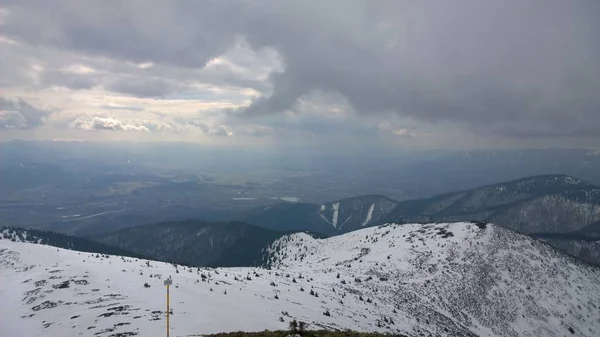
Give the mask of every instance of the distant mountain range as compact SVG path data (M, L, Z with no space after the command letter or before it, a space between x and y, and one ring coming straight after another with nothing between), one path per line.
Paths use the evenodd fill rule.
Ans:
M545 175L525 178L503 183L481 187L469 190L449 193L426 199L414 200L399 203L387 216L386 221L418 222L443 221L478 220L490 221L526 233L569 233L577 231L585 231L587 227L596 228L600 219L600 188L577 178L563 175Z
M141 258L144 256L130 251L84 238L55 232L11 227L0 227L0 240L8 240L14 242L34 243L46 245L78 251L102 254L118 255L132 257Z
M327 235L335 235L348 232L373 225L381 223L398 204L395 200L379 195L365 195L340 200L323 204L301 203L282 203L254 210L240 215L243 221L259 226L276 230L297 231L309 230Z
M215 266L224 267L247 266L263 266L266 261L266 248L278 238L290 233L262 228L239 222L207 222L190 220L181 222L168 222L151 225L133 227L109 233L96 235L88 237L104 244L110 245L158 260L193 266Z
M429 198L398 202L383 196L373 195L360 196L324 204L280 204L256 210L245 215L242 219L248 223L272 229L285 230L309 230L329 235L336 235L362 228L390 222L403 223L415 223L459 221L475 220L492 222L545 240L559 248L593 263L600 264L600 243L595 241L600 241L600 188L580 179L565 175L540 175L462 191L447 193Z
M424 199L410 200L399 202L381 195L364 195L321 204L285 202L244 212L233 212L228 218L239 220L231 222L207 222L195 220L179 222L163 222L153 225L139 226L102 234L88 234L86 238L122 249L130 254L137 254L154 259L198 266L258 266L264 264L264 248L281 236L292 232L305 231L326 236L334 236L373 226L389 223L418 223L472 221L482 221L495 223L542 240L564 251L589 262L600 265L600 188L580 179L565 175L540 175L472 189L448 193Z

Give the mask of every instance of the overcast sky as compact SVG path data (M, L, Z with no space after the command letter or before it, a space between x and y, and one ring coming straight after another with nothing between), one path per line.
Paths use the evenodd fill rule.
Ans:
M190 141L213 145L268 146L363 147L381 149L541 147L599 147L600 137L600 1L594 0L361 1L178 1L0 0L0 139L41 139Z

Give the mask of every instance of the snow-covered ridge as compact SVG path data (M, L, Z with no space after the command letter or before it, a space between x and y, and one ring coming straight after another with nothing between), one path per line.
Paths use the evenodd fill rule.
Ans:
M600 271L542 243L498 226L480 223L455 223L420 225L391 225L368 228L328 239L317 239L302 233L286 236L275 242L270 249L271 270L256 268L192 268L132 258L84 253L35 244L0 241L0 316L3 321L1 333L10 336L64 336L68 335L127 336L160 336L164 335L165 277L172 276L174 283L171 289L171 336L182 336L222 331L284 329L292 317L307 322L314 328L321 327L367 331L385 331L413 336L560 336L571 335L571 330L578 336L597 336L600 326L597 316L600 299Z
M419 325L426 318L425 334L445 334L440 329L451 321L455 329L450 335L466 335L470 332L482 336L494 335L513 336L564 336L572 329L583 336L596 336L600 330L600 321L596 319L600 301L600 270L567 255L541 242L499 226L481 223L447 223L423 225L391 225L369 228L326 239L315 239L303 233L283 237L271 246L271 263L279 268L301 272L308 269L315 273L340 273L340 280L349 288L360 289L361 296L399 313L405 325ZM372 307L360 306L358 311L369 312ZM420 330L411 330L407 334L418 334Z

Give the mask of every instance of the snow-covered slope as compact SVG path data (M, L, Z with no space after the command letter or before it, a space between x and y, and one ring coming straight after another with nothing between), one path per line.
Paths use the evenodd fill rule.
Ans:
M309 273L340 277L333 282L338 294L342 291L358 315L374 316L394 310L395 327L410 335L441 335L562 336L570 334L570 328L578 336L600 336L600 270L563 253L544 243L502 227L483 223L455 223L451 224L406 225L389 225L357 231L324 240L314 239L303 233L282 238L273 245L272 265L296 273ZM358 296L365 300L356 302Z
M283 329L294 316L314 327L397 332L412 336L562 336L574 333L578 336L597 336L600 331L600 271L542 243L500 227L482 224L458 223L422 225L392 225L368 228L321 241L305 234L296 234L279 239L270 248L271 270L250 268L193 269L164 263L117 256L88 254L41 245L0 240L0 336L163 336L165 329L165 278L172 275L171 300L171 337L223 331Z
M319 216L328 224L332 226L339 232L343 233L362 228L373 224L385 217L394 209L398 202L380 195L365 195L356 197L343 199L335 202L320 205L319 212Z
M173 279L171 290L171 336L186 336L192 334L242 330L285 329L292 316L307 322L319 321L323 326L356 328L369 331L374 320L346 321L340 317L323 316L323 307L341 307L333 297L324 296L316 297L310 295L311 285L321 283L296 276L296 283L284 273L252 268L192 269L159 262L142 260L70 251L47 246L5 241L0 241L0 279L2 283L0 290L0 336L133 336L163 336L165 331L165 294L164 279L171 275Z
M327 235L337 235L381 223L398 204L398 202L381 195L362 195L322 204L302 203L282 203L252 211L247 216L243 217L244 221L254 225L271 229L295 231L310 231Z

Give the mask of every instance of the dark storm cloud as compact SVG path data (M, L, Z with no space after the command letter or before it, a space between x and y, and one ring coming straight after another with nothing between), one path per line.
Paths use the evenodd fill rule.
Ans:
M51 111L36 107L21 99L13 100L0 97L0 129L29 129L43 124L43 119L51 113Z
M276 114L293 108L298 99L314 90L342 95L356 111L364 115L389 113L430 123L450 123L477 134L493 133L510 137L561 137L592 133L600 128L600 51L599 27L600 2L594 1L454 1L450 2L378 1L275 2L256 1L168 2L46 1L12 2L2 33L16 40L132 62L150 62L191 69L202 68L210 59L221 55L231 47L241 35L255 50L270 46L280 53L286 66L283 72L272 74L272 94L256 99L248 108L236 112L235 116L262 116ZM173 90L171 84L157 79L153 82L115 81L108 89L140 96L160 96Z

